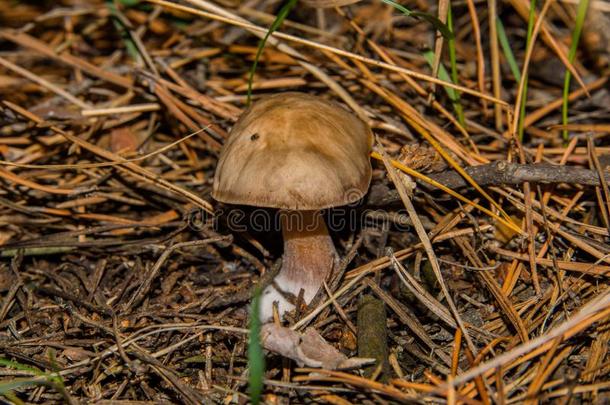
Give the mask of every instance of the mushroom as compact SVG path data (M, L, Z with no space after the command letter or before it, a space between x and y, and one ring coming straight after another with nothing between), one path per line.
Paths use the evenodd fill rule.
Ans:
M350 204L362 198L368 189L371 177L370 154L373 138L371 129L361 120L338 105L318 97L302 93L291 92L269 96L256 102L245 111L234 126L221 152L214 179L212 196L220 202L278 209L284 244L282 267L272 283L262 292L260 317L264 323L272 318L273 303L277 302L280 315L295 308L293 298L302 293L303 302L309 305L332 271L337 254L321 212L327 208Z

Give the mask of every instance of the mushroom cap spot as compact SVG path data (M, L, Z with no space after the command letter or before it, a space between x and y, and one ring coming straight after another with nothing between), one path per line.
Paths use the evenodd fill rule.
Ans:
M242 115L234 126L221 152L214 179L212 196L217 200L226 203L295 210L315 210L349 204L362 198L367 191L371 178L370 154L373 138L371 129L361 120L338 105L320 98L302 93L290 92L269 96L254 103Z

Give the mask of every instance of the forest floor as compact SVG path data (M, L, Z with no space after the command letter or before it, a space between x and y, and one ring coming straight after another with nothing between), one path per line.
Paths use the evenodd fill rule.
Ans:
M402 5L417 13L410 16L379 0L344 5L340 2L311 0L297 3L266 46L253 77L252 101L273 93L298 90L335 101L368 122L376 136L371 187L366 197L345 214L357 220L332 234L341 261L333 279L312 305L286 317L282 324L296 333L316 333L321 345L346 358L377 358L377 364L340 368L264 351L263 403L430 403L501 404L524 403L610 403L610 124L608 2L591 1L586 18L578 20L578 2L546 0L531 14L529 0L408 1ZM248 101L248 81L261 36L281 12L281 2L261 0L107 1L2 1L0 8L0 403L255 403L258 376L248 372L262 366L255 339L249 343L251 297L257 285L282 260L282 233L230 226L227 216L234 207L216 202L210 195L220 149ZM437 15L445 20L449 6L451 35L439 35ZM576 47L573 34L582 30Z

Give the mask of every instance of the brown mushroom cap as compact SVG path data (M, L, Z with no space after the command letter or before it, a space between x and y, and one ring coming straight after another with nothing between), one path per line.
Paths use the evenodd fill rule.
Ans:
M368 189L371 177L370 152L373 140L372 131L363 121L334 103L306 94L293 92L274 95L258 101L245 111L233 128L230 135L221 152L215 175L212 195L216 200L227 203L296 210L315 210L348 204L362 198Z

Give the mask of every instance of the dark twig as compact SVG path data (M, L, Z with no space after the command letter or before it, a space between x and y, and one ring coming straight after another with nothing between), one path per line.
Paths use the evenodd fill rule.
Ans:
M519 164L502 161L497 161L492 163L478 166L466 167L465 171L481 186L502 185L515 185L527 182L547 184L562 183L585 186L600 186L600 177L595 171L579 167L547 164ZM427 175L432 179L452 189L466 188L470 185L454 169L442 172ZM383 205L393 203L400 200L397 192L393 190L382 196L377 194L369 198L368 203L372 205ZM606 183L610 183L610 174L606 170L605 175Z
M594 171L578 167L561 165L541 164L520 164L498 161L490 164L465 168L467 172L482 186L497 185L514 185L528 182L548 184L557 183L575 184L587 186L597 186L600 182L598 174ZM456 172L452 170L428 176L433 179L451 188L460 188L468 185L464 179ZM610 173L605 173L606 182L610 182Z

